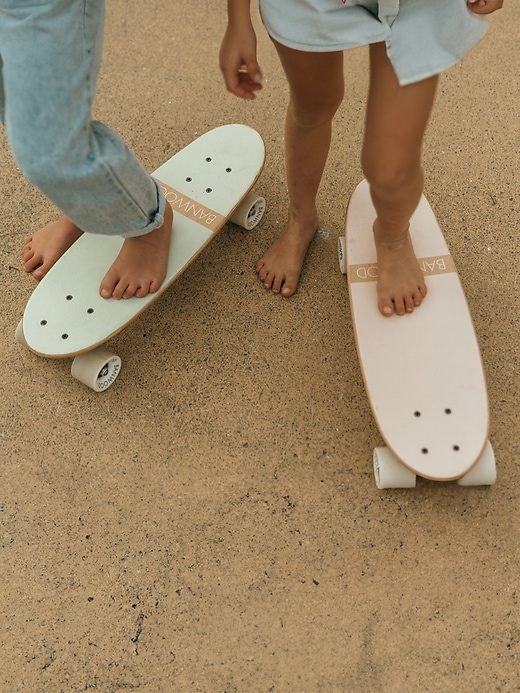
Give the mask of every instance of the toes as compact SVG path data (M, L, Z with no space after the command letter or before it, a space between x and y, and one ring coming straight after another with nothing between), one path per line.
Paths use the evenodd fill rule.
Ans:
M259 276L264 285L265 289L271 289L273 286L274 278L275 277L268 272L263 273L263 272L259 274Z
M411 313L421 305L426 295L426 287L418 286L417 290L409 293L405 292L401 294L392 295L385 292L379 294L378 309L384 317L389 317L395 314L400 316Z
M48 270L45 264L40 261L39 259L34 256L33 255L30 259L25 259L23 264L26 272L31 273L34 278L39 281L44 277Z
M298 287L298 279L293 277L288 277L285 281L282 290L282 296L287 297L293 296L296 292Z
M272 280L271 283L271 290L272 288L273 293L277 294L281 292L284 285L285 280L283 276L277 276L275 275Z
M388 317L392 316L394 312L394 308L392 303L391 302L389 303L385 301L381 301L379 304L379 309L381 313L384 317Z
M134 295L139 298L145 298L149 294L156 293L162 282L158 282L157 280L152 280L149 285L139 286L135 289Z
M293 296L296 292L296 287L288 286L289 285L284 285L284 287L282 291L282 295L285 297L289 297Z
M118 285L118 279L112 279L110 274L107 274L104 278L100 286L100 293L101 297L107 299L111 297L117 298L114 293ZM119 297L120 299L122 296L122 291Z
M101 283L100 288L100 294L104 299L112 298L119 300L123 298L129 298L133 293L129 294L131 283L127 280L126 280L113 271L109 271ZM134 287L134 293L136 289L138 285Z
M152 279L148 287L147 292L148 293L156 293L159 289L163 283L164 279L155 278L153 279Z
M141 286L138 282L129 280L121 279L116 286L113 291L112 295L116 300L123 299L128 299L134 297L141 288ZM145 293L142 295L146 295L146 291Z
M22 251L24 257L27 255L31 254L32 255L34 251L32 246L33 236L28 236L24 241L24 243Z
M410 295L405 297L403 302L406 313L412 313L414 309L417 305L413 296L414 295Z
M263 264L259 271L257 270L260 281L262 281L264 288L272 290L276 295L280 293L285 297L290 297L296 292L298 285L298 277L288 276L286 277L284 273L276 274L275 272L268 271Z
M148 284L142 284L135 281L129 281L123 278L115 280L111 279L107 274L100 287L100 294L104 299L113 298L117 300L124 299L128 299L133 297L144 298L150 293L156 293L162 283L161 281L154 279Z
M35 261L34 251L31 246L26 246L23 251L22 260L24 268L27 272L31 272L36 267L40 264L36 259Z
M413 303L413 307L418 307L421 305L423 298L422 294L419 291L413 295L412 299Z

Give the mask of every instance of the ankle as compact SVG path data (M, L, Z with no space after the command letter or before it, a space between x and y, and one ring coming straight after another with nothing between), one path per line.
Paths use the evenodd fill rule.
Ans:
M378 219L376 219L373 225L373 234L375 242L378 246L383 246L390 249L403 246L409 243L410 239L409 226L409 222L402 224L397 224L393 223L385 224Z

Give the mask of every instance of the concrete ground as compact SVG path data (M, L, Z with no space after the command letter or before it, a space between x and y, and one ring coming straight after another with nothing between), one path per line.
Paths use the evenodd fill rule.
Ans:
M475 322L489 385L492 442L498 462L498 482L488 489L419 481L416 490L378 491L372 477L371 450L382 442L369 408L356 355L345 279L338 271L336 245L343 228L345 203L361 176L359 158L367 77L367 50L354 50L346 55L347 96L337 118L332 150L320 196L322 227L310 251L299 293L290 301L271 295L258 282L253 265L284 224L286 205L282 129L287 91L274 51L259 23L259 51L266 86L255 103L242 103L224 92L216 58L225 22L224 2L176 0L167 13L160 1L112 0L109 4L105 55L95 115L123 135L150 171L199 134L219 124L242 121L258 129L266 141L267 163L257 188L269 201L265 221L249 235L229 224L173 287L111 344L124 360L122 375L110 390L98 396L69 377L70 362L40 359L14 342L13 334L35 282L20 266L22 237L57 216L56 210L22 178L0 133L1 188L0 269L4 300L1 314L0 434L1 438L0 692L54 693L84 691L318 693L509 692L520 689L519 536L519 292L520 162L519 77L520 4L513 1L490 19L490 33L463 62L443 76L425 146L426 190L455 258Z

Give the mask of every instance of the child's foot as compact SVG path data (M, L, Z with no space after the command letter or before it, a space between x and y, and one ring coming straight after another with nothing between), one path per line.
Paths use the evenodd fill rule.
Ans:
M290 297L296 292L306 253L311 242L315 235L318 225L317 219L309 224L301 224L293 221L289 221L283 232L275 241L257 263L255 269L265 288L270 289L275 293L281 293L285 297Z
M166 275L173 217L173 211L168 203L165 208L164 221L162 226L145 235L125 239L121 251L103 279L100 286L100 293L103 298L108 298L112 297L116 299L136 297L143 298L149 293L154 293L159 289Z
M374 237L377 251L378 271L378 281L377 285L378 299L378 307L383 316L388 317L394 314L401 315L413 312L414 308L420 306L427 292L425 281L414 252L408 229L400 238L394 240L382 239L377 220L374 224Z
M32 274L37 281L41 280L58 260L82 234L81 230L66 217L62 218L46 225L30 236L26 238L23 250L23 264L26 271Z

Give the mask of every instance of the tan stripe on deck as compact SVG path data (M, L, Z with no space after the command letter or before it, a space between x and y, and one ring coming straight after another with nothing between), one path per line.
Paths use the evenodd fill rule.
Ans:
M451 255L444 255L417 259L425 276L437 275L456 272L455 264ZM376 263L366 263L364 264L354 264L348 266L349 277L350 283L376 281L378 277L378 268Z
M157 179L157 183L161 189L167 201L171 206L174 211L179 213L216 232L223 226L226 221L226 217L194 200Z

